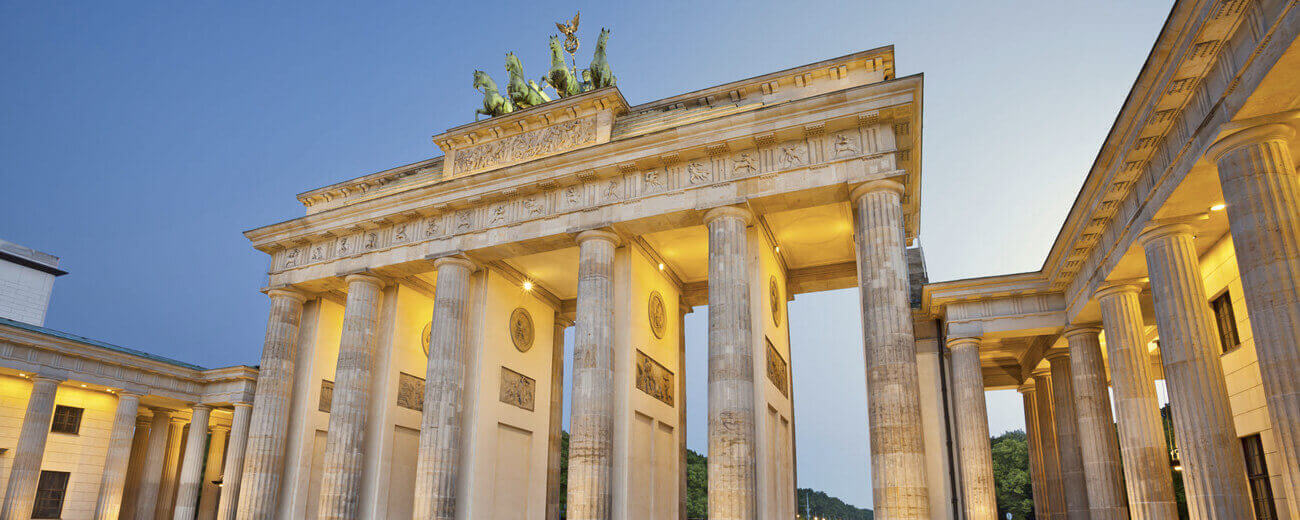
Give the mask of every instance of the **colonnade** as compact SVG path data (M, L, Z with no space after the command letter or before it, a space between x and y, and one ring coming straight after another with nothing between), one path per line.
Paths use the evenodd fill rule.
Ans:
M873 467L876 472L876 513L895 518L929 518L914 340L912 333L901 203L902 185L889 179L860 185L849 195L855 212L857 251L863 305ZM746 234L755 217L743 207L725 206L708 211L702 219L709 236L709 517L729 519L756 519L758 497L755 450L754 364ZM610 519L613 500L615 278L614 259L622 239L608 230L589 230L575 235L579 250L567 508L567 519ZM461 255L435 259L437 275L415 490L415 519L454 519L462 461L460 441L464 418L469 280L478 265ZM248 441L239 504L239 519L273 519L283 466L287 416L305 293L284 288L269 291L272 303ZM319 511L322 518L349 518L358 501L360 466L349 462L362 438L365 409L347 415L337 413L341 403L365 402L371 322L377 312L374 300L384 282L363 273L350 276L326 452Z
M111 424L93 515L96 520L112 520L120 518L158 519L169 518L190 520L196 517L205 480L216 478L238 480L244 440L252 409L247 403L235 404L232 427L210 425L212 405L194 404L188 420L169 409L153 408L149 417L139 415L143 393L118 390L116 407ZM54 412L57 392L66 377L41 374L32 375L32 390L22 422L0 513L0 520L17 520L31 518L37 497L37 490ZM219 503L211 507L219 519L230 520L239 487L226 487L220 494ZM233 431L234 436L226 443L225 431ZM223 467L222 460L231 461Z
M1170 465L1139 300L1142 287L1132 282L1106 283L1093 294L1101 309L1101 323L1072 324L1063 331L1068 347L1051 349L1045 356L1051 369L1034 371L1019 389L1023 393L1037 518L1068 519L1177 519ZM1300 464L1296 454L1300 441L1300 351L1295 343L1300 327L1300 191L1288 143L1295 133L1288 125L1266 123L1232 132L1210 147L1207 156L1217 164L1244 289L1272 427L1284 467L1282 487L1292 502L1299 496ZM1222 348L1205 290L1194 241L1195 230L1185 219L1152 222L1137 239L1145 257L1163 366L1190 515L1196 519L1238 519L1254 517L1243 457L1219 355ZM996 511L984 506L993 492L991 470L985 462L989 448L981 375L978 369L978 336L948 339L952 359L966 512L972 520L995 518ZM1106 373L1098 334L1104 330L1110 371ZM1107 380L1114 392L1114 418Z

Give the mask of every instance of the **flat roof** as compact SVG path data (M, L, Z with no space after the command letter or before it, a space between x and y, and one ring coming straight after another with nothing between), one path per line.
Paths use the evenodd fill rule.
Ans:
M0 260L5 260L20 265L58 276L65 275L66 271L58 269L59 257L0 239Z

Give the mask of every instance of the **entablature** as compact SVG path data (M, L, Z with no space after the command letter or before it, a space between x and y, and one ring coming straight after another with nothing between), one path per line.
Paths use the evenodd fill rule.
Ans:
M252 403L258 370L248 366L237 366L215 369L203 369L108 348L45 333L25 327L0 324L0 366L29 373L56 375L63 378L189 403L222 404L239 402Z
M846 184L894 176L909 188L903 200L907 235L915 237L919 196L919 109L922 78L915 76L884 83L867 85L704 121L662 132L585 147L552 156L415 187L246 232L256 248L272 255L272 285L300 283L352 269L418 262L441 251L497 249L501 257L531 247L561 247L571 240L566 234L585 227L624 224L634 233L638 222L680 226L696 210L748 200L762 206L818 203L847 198ZM795 192L809 192L789 202L775 200Z

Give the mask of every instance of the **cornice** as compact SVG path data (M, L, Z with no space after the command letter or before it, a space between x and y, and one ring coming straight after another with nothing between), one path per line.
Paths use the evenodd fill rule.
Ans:
M1055 290L1042 272L1027 272L930 283L922 286L922 295L921 310L932 316L941 316L945 305L958 302L991 299L1014 296L1043 295L1059 295L1060 291Z

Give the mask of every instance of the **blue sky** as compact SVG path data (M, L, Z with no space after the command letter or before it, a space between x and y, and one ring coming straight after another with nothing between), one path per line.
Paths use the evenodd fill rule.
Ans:
M541 76L553 23L582 10L583 56L587 56L601 25L613 29L608 55L625 97L633 104L892 43L899 76L925 72L922 241L932 281L1038 269L1170 7L1170 2L855 2L528 2L98 3L0 2L0 187L0 238L59 255L70 274L58 280L47 326L208 366L257 363L268 305L261 293L268 259L250 248L241 231L302 214L295 193L439 154L429 136L471 120L481 97L469 86L472 69L499 70L505 51L519 53L531 76ZM822 489L857 505L870 506L861 332L854 291L802 295L790 306L800 486ZM688 445L705 449L705 313L688 315ZM1023 427L1019 397L1013 392L989 393L992 432Z

